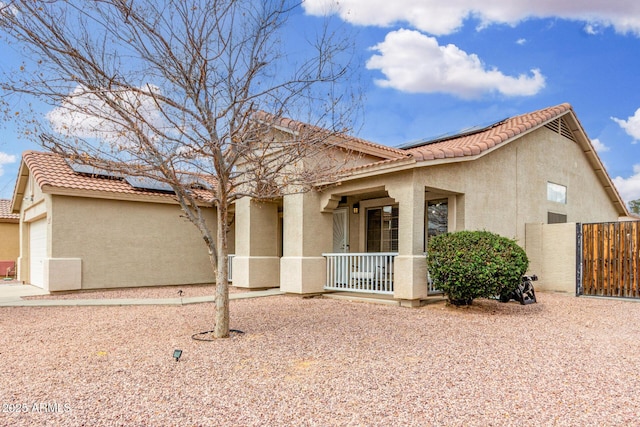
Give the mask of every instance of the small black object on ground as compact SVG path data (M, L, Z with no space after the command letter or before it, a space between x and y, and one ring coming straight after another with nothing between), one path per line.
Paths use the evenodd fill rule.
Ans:
M502 293L499 296L499 301L504 303L508 302L513 299L519 302L523 305L535 303L537 302L535 295L535 291L532 282L538 280L538 278L535 274L530 276L526 275L523 276L521 281L517 288L512 292Z

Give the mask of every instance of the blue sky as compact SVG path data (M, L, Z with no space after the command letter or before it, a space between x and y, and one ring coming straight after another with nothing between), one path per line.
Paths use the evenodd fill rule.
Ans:
M640 198L640 34L640 3L635 0L533 1L494 0L482 2L463 0L452 2L436 0L342 0L336 4L333 0L307 0L289 29L296 38L297 27L308 30L321 23L320 15L328 12L351 34L356 53L357 78L353 84L362 85L364 94L363 119L354 133L363 138L391 146L459 131L472 126L489 124L507 117L566 102L572 105L587 134L592 140L623 198L627 201ZM0 198L11 198L21 152L28 149L38 149L37 145L18 136L13 123L6 123L0 129ZM9 71L21 61L15 51L0 43L0 73Z

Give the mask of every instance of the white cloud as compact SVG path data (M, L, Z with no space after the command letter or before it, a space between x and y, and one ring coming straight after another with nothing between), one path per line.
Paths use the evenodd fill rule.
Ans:
M3 165L8 164L10 164L16 162L16 157L15 155L11 155L3 152L0 152L0 175L1 177L4 173Z
M423 31L438 35L451 33L461 26L467 13L464 9L438 0L432 1L398 0L391 1L387 0L305 0L302 4L307 14L314 15L323 15L330 11L337 14L345 21L357 25L385 27L395 23L406 22Z
M412 93L431 93L436 92L449 93L464 98L472 98L488 92L498 92L507 96L519 96L534 95L545 86L545 79L538 69L531 70L531 75L508 76L494 68L487 68L475 54L469 54L452 44L440 46L435 38L427 36L417 31L402 29L387 34L384 41L371 48L379 53L369 59L366 65L368 69L380 70L387 78L375 80L378 85Z
M584 22L586 32L610 26L620 33L633 33L640 37L640 2L625 0L591 0L587 2L578 2L574 0L538 1L489 0L481 2L474 0L443 1L438 0L307 0L302 3L306 13L313 15L323 15L330 11L337 14L344 20L353 24L369 26L385 26L405 22L417 29L436 35L450 34L460 28L465 20L473 17L480 20L480 28L495 24L515 25L529 18L556 18Z
M77 86L69 95L60 106L50 111L46 116L55 131L64 135L81 138L95 138L111 144L112 148L121 149L129 147L136 138L130 124L126 123L116 110L95 94L81 86ZM157 134L150 128L162 130L166 125L153 97L160 90L156 87L149 85L136 92L129 90L109 93L111 101L118 105L121 110L127 114L127 118L135 121L137 129L147 133L147 137L152 140L157 138Z
M591 23L587 23L584 27L584 30L587 34L592 35L596 35L600 33L601 32L598 24Z
M634 115L625 120L613 117L610 118L617 123L620 127L624 129L627 134L634 138L634 143L640 140L640 108L636 110Z
M523 45L527 43L527 40L525 38L521 38L516 41L516 44L521 45Z
M640 199L640 164L636 164L633 168L633 175L627 178L620 177L620 176L613 178L614 183L624 201L628 203L629 201L634 200Z
M597 152L605 152L610 151L610 147L601 142L599 139L592 139L591 142L593 146Z

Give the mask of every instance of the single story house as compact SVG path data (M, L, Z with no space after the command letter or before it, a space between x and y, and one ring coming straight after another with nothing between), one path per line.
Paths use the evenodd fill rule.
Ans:
M229 237L234 286L252 289L277 287L286 292L304 294L332 291L349 291L388 294L408 307L418 305L431 291L425 257L428 237L449 231L485 229L517 240L525 249L534 236L527 234L528 225L612 221L628 216L628 212L570 104L562 104L502 120L490 126L443 138L392 148L350 136L335 142L337 150L354 152L356 158L337 180L318 184L313 192L290 194L265 203L246 198L236 201L233 235ZM83 289L124 286L143 286L213 282L206 249L193 225L180 218L180 209L169 192L137 187L125 179L83 171L54 154L27 152L23 157L11 209L20 216L19 278L50 290ZM281 132L294 132L304 124L286 118L277 129ZM211 212L212 227L216 212Z
M57 154L28 151L23 154L11 209L20 220L20 252L18 260L19 279L51 291L144 286L214 283L214 277L205 244L196 228L187 220L181 217L182 212L171 193L154 185L69 163ZM209 209L211 226L215 231L215 210Z
M15 276L15 265L19 255L19 215L15 214L11 212L11 200L0 199L0 278L9 276Z
M615 221L629 213L570 104L562 104L506 119L486 127L455 135L396 148L390 148L356 139L347 142L353 151L365 153L368 162L346 171L339 180L318 186L316 191L289 195L271 203L241 199L236 204L236 249L233 269L235 286L254 288L278 286L284 291L301 294L343 290L389 294L406 306L415 306L430 293L425 255L429 237L446 231L487 230L515 239L525 248L527 241L527 224Z

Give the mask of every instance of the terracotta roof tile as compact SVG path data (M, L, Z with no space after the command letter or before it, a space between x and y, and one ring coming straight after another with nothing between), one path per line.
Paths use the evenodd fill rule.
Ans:
M477 155L529 130L561 115L571 110L570 104L565 103L556 106L543 109L533 112L510 118L478 131L440 139L407 149L406 152L411 154L419 161Z
M19 214L15 214L11 212L11 200L0 199L0 222L18 222L19 218Z

